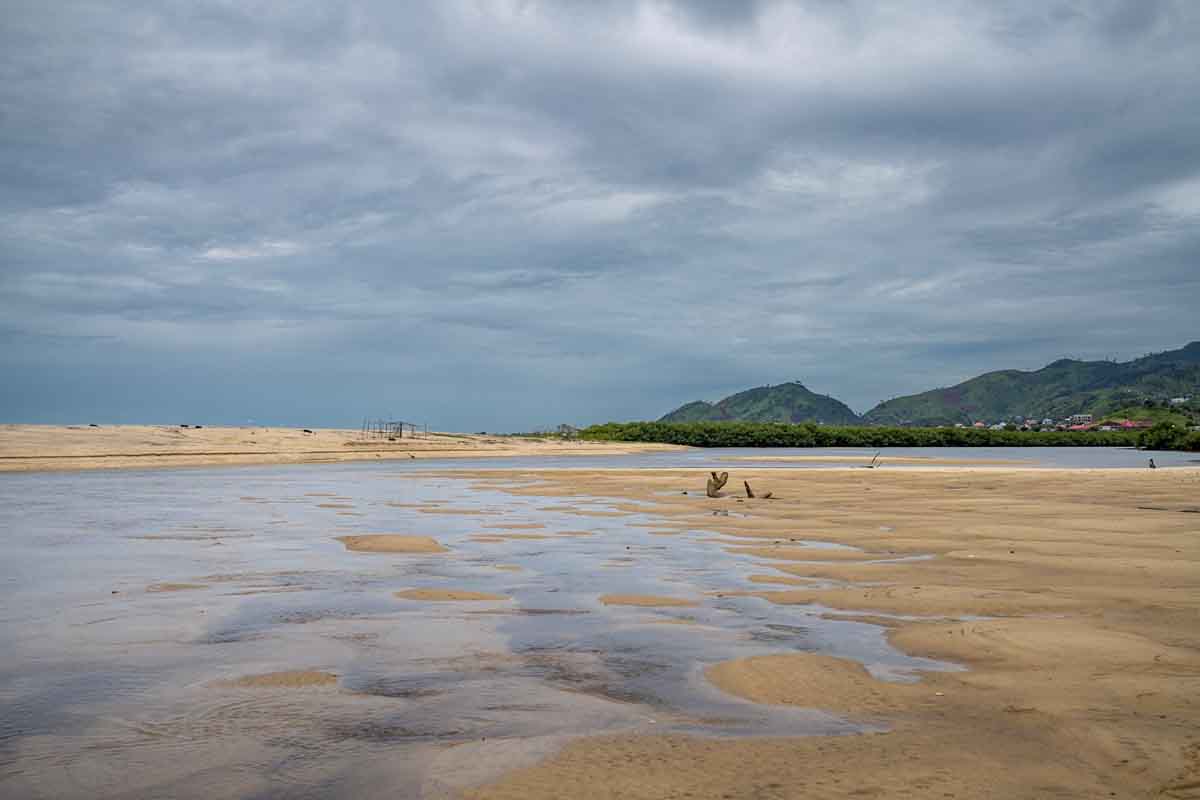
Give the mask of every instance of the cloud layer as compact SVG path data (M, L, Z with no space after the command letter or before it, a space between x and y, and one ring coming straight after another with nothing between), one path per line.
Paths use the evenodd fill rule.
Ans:
M494 430L656 416L685 401L796 378L863 411L878 401L1004 367L1034 368L1061 356L1128 358L1200 338L1200 8L1189 2L926 3L810 2L387 2L17 3L0 20L0 300L0 419L355 424L363 416L392 415L450 429Z

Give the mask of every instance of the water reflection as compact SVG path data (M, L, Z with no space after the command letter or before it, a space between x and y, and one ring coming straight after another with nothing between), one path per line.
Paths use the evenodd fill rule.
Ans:
M827 713L758 706L724 695L702 680L702 667L718 660L792 650L829 653L859 659L883 676L902 677L908 670L940 666L896 653L873 624L820 618L820 609L772 605L756 598L712 594L749 584L756 558L726 551L706 530L685 531L666 542L653 534L655 519L639 513L617 513L609 503L586 500L587 517L566 500L515 496L448 477L397 476L392 469L333 466L3 476L0 480L0 524L8 554L0 569L0 795L11 797L449 796L464 785L545 754L565 737L609 731L681 731L711 735L842 733L861 729ZM379 531L436 537L448 554L350 553L334 536ZM335 674L333 684L238 686L232 679L300 669ZM505 600L463 603L398 600L397 590L448 588L497 594ZM696 607L655 608L604 606L598 599L609 592L694 598Z

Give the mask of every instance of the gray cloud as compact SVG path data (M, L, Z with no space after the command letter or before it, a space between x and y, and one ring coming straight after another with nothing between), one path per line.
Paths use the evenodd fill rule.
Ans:
M657 415L684 401L797 378L862 410L887 397L954 382L991 368L1034 368L1063 355L1128 358L1197 338L1194 308L1200 307L1200 95L1199 13L1190 2L931 3L903 8L868 2L559 3L456 0L442 3L9 3L0 28L0 363L10 381L0 396L0 418L33 420L269 420L300 424L351 424L365 414L394 413L454 429L504 429Z

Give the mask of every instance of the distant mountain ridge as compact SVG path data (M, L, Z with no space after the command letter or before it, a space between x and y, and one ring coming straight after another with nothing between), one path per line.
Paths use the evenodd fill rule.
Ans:
M1098 417L1152 399L1160 400L1180 396L1200 397L1200 340L1176 350L1153 354L1127 362L1059 360L1035 371L1003 370L986 373L956 385L888 400L860 416L834 397L812 393L799 382L760 387L737 393L715 403L693 401L661 417L660 422L681 422L735 420L766 422L817 422L840 425L902 425L929 426L1003 421L1018 417L1060 419L1073 414L1088 413Z
M992 422L1017 417L1058 419L1073 414L1089 413L1098 416L1151 399L1200 395L1200 340L1176 350L1150 355L1127 362L1059 360L1035 371L1005 370L986 373L953 386L888 400L862 415L863 423L881 425L917 425L968 424L980 420Z
M683 422L737 420L764 422L819 422L828 424L847 425L859 424L859 417L853 410L835 398L814 393L797 381L773 386L758 387L729 396L715 403L693 401L663 416L659 422Z

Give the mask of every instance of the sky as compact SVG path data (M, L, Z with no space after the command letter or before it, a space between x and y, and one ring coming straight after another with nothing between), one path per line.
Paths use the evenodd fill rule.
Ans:
M0 30L0 422L358 425L363 417L390 417L456 431L508 431L658 416L685 402L796 379L863 412L883 399L948 385L996 368L1034 369L1061 357L1130 359L1200 338L1200 2L1139 0L700 2L457 0L402 2L5 0Z

